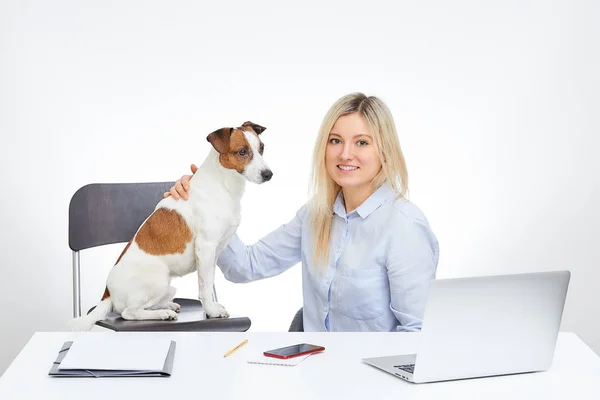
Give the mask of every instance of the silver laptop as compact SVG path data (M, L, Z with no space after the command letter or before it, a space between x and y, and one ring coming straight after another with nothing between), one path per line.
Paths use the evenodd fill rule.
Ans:
M548 272L435 280L430 285L418 347L417 354L376 357L362 359L367 363L404 380L415 383L420 383L544 371L551 365L563 312L570 276L569 270Z

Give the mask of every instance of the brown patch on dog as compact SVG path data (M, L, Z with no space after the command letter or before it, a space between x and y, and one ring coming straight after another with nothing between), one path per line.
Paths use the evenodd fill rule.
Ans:
M163 208L158 208L147 220L140 229L135 237L135 241L142 250L151 255L164 255L184 252L187 244L192 240L193 234L182 216L176 211Z
M110 293L108 289L109 288L105 288L105 290L103 296L102 295L101 301L105 300L106 298L110 297Z
M229 151L220 154L219 160L223 167L236 170L238 173L242 173L246 165L252 160L253 154L252 150L243 132L243 131L234 128L229 139Z

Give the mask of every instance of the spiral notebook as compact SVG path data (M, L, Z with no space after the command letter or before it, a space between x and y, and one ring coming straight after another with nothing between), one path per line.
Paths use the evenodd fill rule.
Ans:
M319 353L314 353L312 354L286 359L280 359L272 357L268 357L261 354L255 357L249 359L247 362L253 364L259 364L279 366L287 366L291 367L295 366L299 364L312 355Z

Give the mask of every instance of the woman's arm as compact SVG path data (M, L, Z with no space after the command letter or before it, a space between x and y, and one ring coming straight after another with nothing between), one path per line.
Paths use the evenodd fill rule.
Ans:
M435 278L439 253L438 241L426 222L418 220L404 220L398 227L398 231L393 234L389 245L387 266L391 300L390 307L399 322L396 331L417 331L421 329L423 315L428 292L429 283Z
M277 275L301 261L301 243L302 227L306 206L303 206L292 220L264 237L254 244L249 246L245 245L238 236L234 235L228 244L219 255L217 263L227 280L239 283L257 280Z

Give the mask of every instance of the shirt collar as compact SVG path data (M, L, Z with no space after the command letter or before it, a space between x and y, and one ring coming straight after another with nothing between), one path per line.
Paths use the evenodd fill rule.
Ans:
M358 207L352 212L349 215L355 212L364 219L383 204L388 198L395 194L394 190L388 182L385 182ZM342 191L340 190L333 207L333 212L343 218L347 218Z

